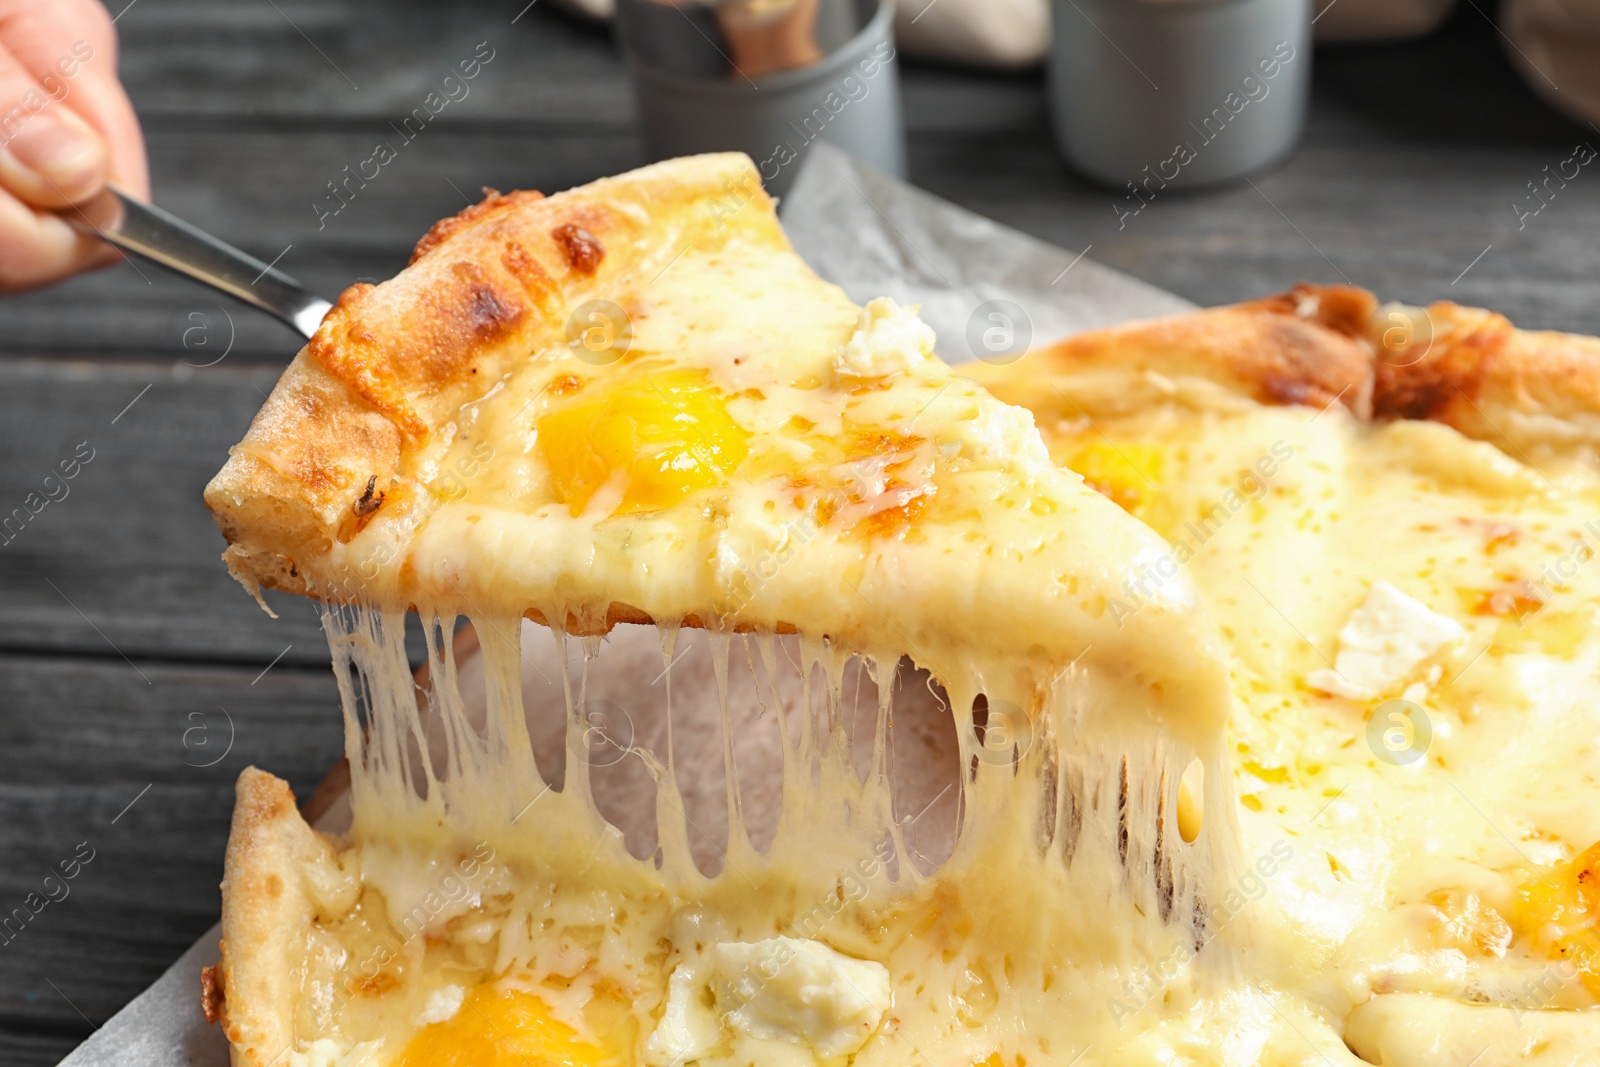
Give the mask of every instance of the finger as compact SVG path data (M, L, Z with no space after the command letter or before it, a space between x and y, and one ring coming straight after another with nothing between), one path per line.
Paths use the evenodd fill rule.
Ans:
M110 265L120 258L115 251L94 238L81 235L55 214L40 211L0 189L0 292L17 292L49 285L84 270Z
M148 174L144 144L139 122L119 78L119 52L115 28L105 8L95 0L54 0L47 6L31 0L0 0L0 40L53 98L88 121L105 139L110 149L112 182L138 195L148 197Z
M86 75L83 92L70 94L64 105L88 120L102 135L110 149L110 181L143 199L149 199L150 183L145 144L139 120L112 64L107 64L108 74Z
M27 203L46 208L59 207L82 201L103 187L109 171L109 147L89 123L48 96L45 90L8 48L0 47L0 186Z

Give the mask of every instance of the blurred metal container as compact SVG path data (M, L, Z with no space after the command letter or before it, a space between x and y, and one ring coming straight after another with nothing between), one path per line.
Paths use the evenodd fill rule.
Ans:
M617 31L630 63L648 152L655 159L709 151L741 150L753 157L769 192L779 197L788 189L809 146L820 138L880 170L901 177L905 168L904 132L892 29L893 0L731 0L721 3L675 3L670 0L618 0Z
M1068 161L1090 178L1127 192L1132 214L1162 190L1192 188L1240 179L1290 154L1302 132L1312 58L1310 0L1053 0L1053 40L1050 61L1050 95L1057 142Z

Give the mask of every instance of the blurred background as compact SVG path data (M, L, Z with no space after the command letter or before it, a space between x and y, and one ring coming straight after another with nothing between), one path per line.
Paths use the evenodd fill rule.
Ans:
M0 511L25 499L66 456L82 461L67 496L51 501L0 554L0 915L22 905L57 864L85 843L93 854L65 896L36 911L18 935L0 935L0 1064L53 1064L153 979L213 923L234 778L250 762L269 767L307 795L341 753L326 646L309 604L272 599L282 618L269 619L228 579L200 492L300 344L285 327L147 265L126 264L37 293L0 298ZM1447 298L1499 309L1520 325L1600 333L1600 175L1588 166L1600 134L1582 115L1580 68L1562 111L1565 73L1534 91L1526 38L1508 35L1508 13L1478 0L1422 11L1403 42L1301 46L1287 70L1310 74L1303 115L1286 145L1246 176L1189 193L1154 185L1137 194L1086 158L1069 165L1052 112L1041 25L996 4L997 18L1023 45L930 33L940 8L962 0L940 0L900 16L910 35L896 50L906 178L948 200L1207 305L1280 291L1297 281L1350 282L1411 303ZM540 0L502 3L405 0L111 0L122 42L122 72L147 137L156 202L327 294L399 271L429 225L479 199L482 187L558 190L643 164L651 156L635 92L609 25ZM1107 37L1104 5L1070 1L1076 72L1144 67L1143 41ZM1087 111L1117 121L1132 97L1105 90ZM1303 32L1317 12L1296 7L1289 13Z
M1514 68L1484 0L1461 0L1437 31L1416 41L1317 48L1304 133L1297 152L1265 175L1196 197L1164 196L1119 230L1116 209L1127 193L1090 183L1063 161L1052 135L1044 71L987 72L899 57L909 179L939 196L1074 250L1094 244L1093 257L1201 303L1219 303L1278 289L1297 279L1351 280L1399 300L1450 298L1494 306L1521 324L1600 332L1600 309L1591 287L1600 250L1590 238L1597 200L1583 174L1520 231L1515 206L1582 141L1600 142L1600 132L1551 108ZM518 3L243 0L138 0L120 19L125 82L145 126L157 203L278 266L315 289L333 294L354 279L386 277L403 266L413 242L433 221L481 197L480 187L561 189L647 162L633 92L608 26L576 18L541 0L520 15ZM33 353L167 355L191 324L184 316L207 297L143 265L85 277L45 293L0 303L0 345ZM319 224L319 210L340 206L329 190L385 142L402 143L395 127L486 41L495 53L460 102L451 102L341 209ZM233 355L285 361L298 346L275 322L246 314ZM1451 281L1490 242L1496 247L1452 288Z

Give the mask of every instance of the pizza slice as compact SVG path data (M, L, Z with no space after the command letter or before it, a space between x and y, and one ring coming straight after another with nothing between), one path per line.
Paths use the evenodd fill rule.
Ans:
M1003 404L941 362L916 311L881 299L859 308L794 255L748 158L724 154L672 161L557 195L499 194L433 228L396 279L347 289L206 491L240 581L322 599L343 695L355 825L337 840L313 834L269 777L242 779L224 894L223 1009L240 1063L434 1064L502 1061L689 1063L905 1063L925 1048L943 1064L1047 1062L1080 1029L1120 1028L1114 1017L1056 1013L1050 1004L1091 1001L1135 961L1222 954L1245 925L1215 911L1235 827L1223 749L1231 696L1219 632L1166 541L1049 458L1027 411ZM730 785L728 851L715 878L693 868L674 751L642 756L656 781L661 843L654 857L631 857L594 807L587 768L589 667L561 665L567 746L564 781L544 781L532 755L517 671L523 618L584 639L587 657L615 625L654 623L667 637L686 626L713 631L725 657L715 681L725 711L734 634L781 720L783 810L772 846L758 854L741 832L737 790ZM956 854L934 875L915 869L889 787L891 691L902 659L927 672L960 741L962 833ZM444 631L461 614L475 622L489 675L486 712L466 709ZM846 742L846 708L858 685L878 694L870 768L862 775ZM428 622L431 686L419 708L400 637L408 608ZM1209 1001L1187 1025L1214 1025L1227 1008ZM787 655L797 664L787 689L773 681ZM845 684L852 655L870 666Z
M977 661L1017 663L1024 691L1078 659L1162 692L1174 728L1194 739L1215 734L1226 714L1216 642L1184 574L1170 566L1162 541L1048 459L1027 411L999 403L932 355L933 335L912 310L882 299L859 309L792 253L754 173L741 156L707 156L659 165L556 196L498 195L431 230L407 270L382 286L352 286L288 371L205 495L230 543L225 559L242 582L343 602L534 618L571 634L602 634L618 621L695 625L726 631L803 632L855 651L914 659L972 702Z

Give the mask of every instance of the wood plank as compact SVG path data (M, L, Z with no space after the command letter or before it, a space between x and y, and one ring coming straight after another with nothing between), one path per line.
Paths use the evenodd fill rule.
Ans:
M141 678L119 660L0 655L0 685L7 694L7 742L0 756L0 916L47 896L45 879L86 842L94 855L70 881L49 884L57 900L31 903L38 912L0 939L0 1031L26 1036L0 1039L3 1063L49 1062L90 1032L84 1016L96 1026L147 985L217 918L222 854L232 807L232 782L242 768L256 763L287 779L303 799L341 753L342 737L331 674L278 666L258 680L251 670L140 664Z
M76 1030L68 1031L33 1026L26 1022L0 1019L0 1061L14 1067L50 1067L58 1062L87 1036L89 1028L85 1023L81 1033Z
M1371 288L1383 298L1422 303L1447 298L1500 310L1521 326L1600 334L1600 307L1593 298L1600 251L1587 236L1600 229L1600 180L1575 182L1521 231L1511 207L1525 183L1568 156L1571 149L1486 152L1436 146L1393 146L1383 152L1361 153L1309 142L1291 161L1249 185L1197 195L1160 194L1119 229L1119 211L1134 206L1114 193L1082 189L1056 200L1036 192L1057 165L1046 147L1025 151L1009 146L1010 168L986 181L967 161L1003 150L998 140L946 140L915 154L931 191L1022 230L1072 249L1091 247L1093 257L1203 304L1224 303L1281 290L1298 280L1353 283Z
M513 23L528 1L431 3L426 0L392 0L378 9L360 0L287 0L226 4L195 0L142 0L120 23L124 55L122 74L137 107L148 120L218 116L233 124L241 118L290 118L294 120L398 119L422 103L461 62L482 54L493 57L467 85L466 95L440 112L440 122L460 121L466 114L521 122L624 126L633 120L633 99L607 30L537 3Z
M1025 149L996 138L971 137L913 144L913 161L933 192L1073 249L1095 244L1094 256L1203 303L1224 302L1274 290L1297 278L1350 279L1393 296L1420 300L1453 297L1495 307L1522 324L1600 332L1600 313L1585 282L1594 275L1594 246L1580 237L1600 219L1600 193L1579 182L1520 232L1511 206L1526 182L1565 155L1549 151L1480 154L1476 151L1411 149L1361 157L1310 145L1285 167L1250 186L1194 197L1159 198L1119 230L1118 210L1132 206L1113 194L1080 185L1064 173L1046 144ZM207 363L237 328L234 357L285 361L298 342L275 323L145 267L151 284L126 267L0 306L4 346L14 351L123 352L138 359L161 355ZM317 235L309 199L282 205L279 252L293 244L284 264L326 293L351 280L386 276L402 265L412 236L463 201L449 188L473 180L460 172L455 179L377 186L335 222L348 227L341 235ZM638 160L624 146L594 171L621 169ZM1451 282L1490 243L1497 248L1454 287ZM983 160L1004 153L1010 167L996 176ZM1426 202L1418 202L1418 174L1425 176ZM269 256L277 254L255 239L247 242ZM218 218L223 233L236 227ZM84 316L85 305L105 310Z
M0 360L0 391L10 413L0 425L0 521L11 519L0 546L0 588L5 590L0 618L0 650L70 650L113 658L121 671L135 673L123 657L213 659L255 663L258 671L281 652L285 663L322 664L328 653L309 600L268 594L281 617L270 619L228 575L219 558L224 542L200 499L204 484L220 466L277 377L272 369L227 363L199 371L177 364L124 363L108 366L65 361ZM77 476L61 478L63 461Z
M1526 184L1571 155L1571 145L1499 147L1362 142L1334 115L1318 121L1298 155L1253 183L1200 194L1162 194L1119 227L1119 214L1138 205L1123 195L1086 185L1065 171L1044 131L1028 141L1005 135L945 135L912 139L913 173L935 194L1072 249L1093 245L1092 256L1202 303L1223 303L1280 289L1298 279L1351 280L1389 297L1417 301L1450 298L1503 310L1521 325L1600 333L1600 305L1591 298L1598 248L1584 237L1600 226L1600 181L1584 173L1521 229L1512 205L1527 196ZM481 185L559 188L643 162L631 138L574 136L533 139L444 131L417 143L320 230L314 208L327 176L336 175L368 139L362 134L258 132L227 137L229 160L208 163L222 148L217 134L187 133L154 136L166 202L267 259L285 252L280 265L330 295L350 281L387 277L404 264L412 242L434 219L460 208ZM0 348L16 352L52 351L208 362L237 329L233 359L286 360L299 343L279 325L153 269L124 267L0 304ZM1457 283L1462 271L1490 244L1495 247ZM216 188L236 190L226 202Z

